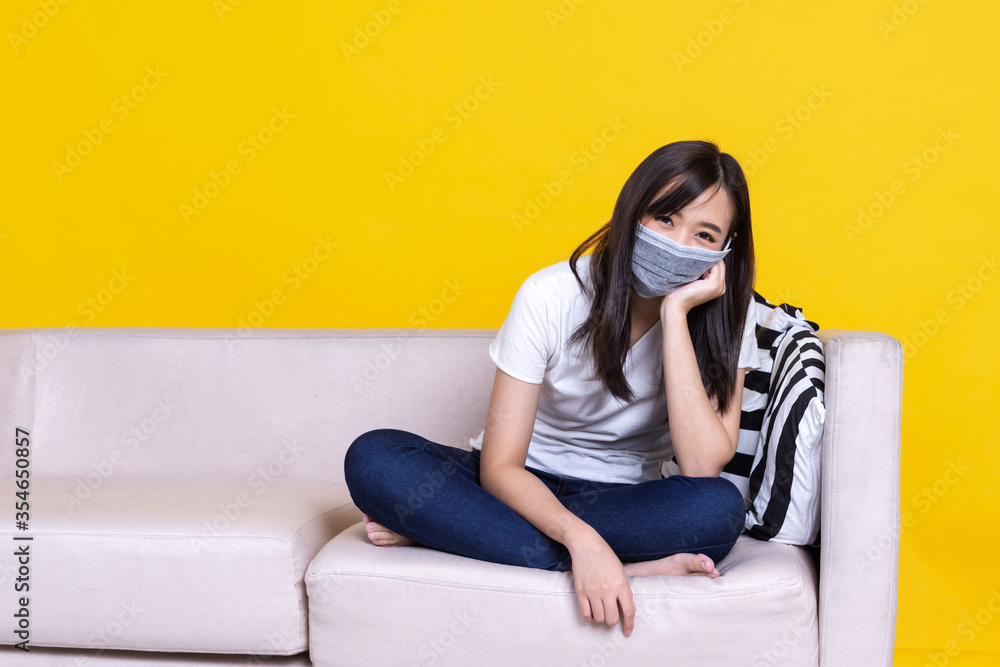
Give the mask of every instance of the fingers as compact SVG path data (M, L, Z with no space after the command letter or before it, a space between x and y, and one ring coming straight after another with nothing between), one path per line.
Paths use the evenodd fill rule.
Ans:
M591 611L591 605L589 599L580 591L578 591L578 600L583 618L589 623L594 619Z
M614 625L617 621L617 602L612 595L611 600L599 598L593 605L595 622L605 622L609 625Z
M605 623L609 626L614 626L622 619L626 634L630 634L633 627L636 608L632 599L631 590L627 589L618 595L610 594L605 598L596 598L593 602L584 597L585 603L580 605L582 611L585 605L590 613L584 612L584 618L589 622L593 621Z
M626 587L619 596L611 595L608 599L596 598L593 602L582 593L578 591L578 602L584 620L590 623L594 621L603 622L610 626L614 626L621 620L625 635L630 636L634 630L635 616L637 608L633 600L630 587Z
M598 597L591 601L584 592L578 591L578 599L583 617L588 623L594 621L601 622L605 622L605 601Z
M605 602L601 597L595 595L593 599L587 600L591 611L591 616L590 620L592 620L600 623L605 621L606 616L605 611L606 607Z
M634 619L637 608L632 598L630 587L622 597L621 604L623 624L623 630L626 636L630 636L634 628Z

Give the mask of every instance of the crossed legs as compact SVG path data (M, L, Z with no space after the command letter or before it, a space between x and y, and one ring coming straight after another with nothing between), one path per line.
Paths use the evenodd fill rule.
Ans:
M479 453L436 444L408 431L381 429L362 434L350 447L345 458L345 477L354 502L363 511L370 541L379 546L425 546L489 561L564 571L572 568L568 551L480 486L478 475ZM727 479L677 476L635 484L611 484L556 477L530 469L545 482L567 508L597 530L625 564L626 575L685 574L720 575L715 564L729 552L743 529L745 508L741 494Z

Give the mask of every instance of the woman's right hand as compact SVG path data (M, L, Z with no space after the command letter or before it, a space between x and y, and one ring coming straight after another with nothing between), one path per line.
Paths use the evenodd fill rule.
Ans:
M636 607L633 601L630 584L623 564L608 544L595 530L591 529L574 539L567 547L571 555L571 567L580 610L588 623L594 620L607 623L611 627L619 622L619 604L624 633L629 637L633 630Z

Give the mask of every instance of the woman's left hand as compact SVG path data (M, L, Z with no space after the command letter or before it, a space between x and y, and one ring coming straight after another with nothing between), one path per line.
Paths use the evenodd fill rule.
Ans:
M718 297L725 293L725 262L721 260L715 264L699 279L683 285L669 294L665 295L661 304L661 317L665 316L665 310L669 308L686 313L695 307Z

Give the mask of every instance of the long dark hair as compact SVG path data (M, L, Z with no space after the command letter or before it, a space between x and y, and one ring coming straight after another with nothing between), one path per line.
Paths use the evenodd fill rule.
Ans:
M691 309L686 317L701 377L709 399L715 399L721 413L726 413L734 391L742 334L755 283L755 265L748 188L742 168L731 155L721 152L715 143L706 141L679 141L662 146L644 159L628 178L616 201L611 219L575 249L570 259L570 267L584 291L593 297L589 317L571 336L568 342L588 345L597 376L612 395L622 401L633 402L636 396L628 383L623 370L631 338L631 312L632 258L637 224L644 214L670 215L690 204L709 188L724 188L731 198L735 211L730 233L737 233L725 259L725 294ZM585 285L576 268L577 260L593 245L594 251L590 261L591 290ZM662 365L659 370L659 395L667 422ZM656 195L677 177L678 181L672 190L654 202Z

